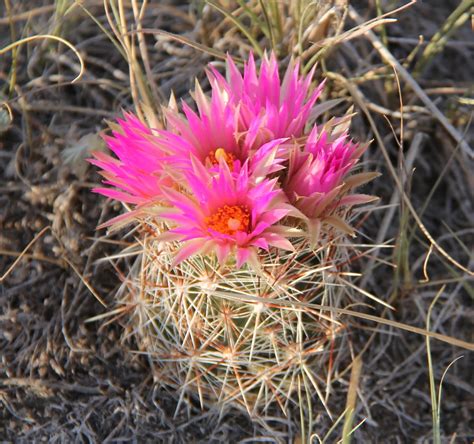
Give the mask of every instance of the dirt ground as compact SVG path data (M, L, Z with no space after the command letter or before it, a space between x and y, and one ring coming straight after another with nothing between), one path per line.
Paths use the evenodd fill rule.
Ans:
M191 397L176 411L177 395L154 382L147 358L137 352L136 338L124 332L125 319L118 317L92 322L88 319L111 310L127 261L100 260L118 253L132 241L117 234L107 237L95 227L123 211L119 205L89 191L101 181L98 173L84 159L102 145L99 133L123 110L133 109L126 61L93 20L79 7L58 19L52 0L2 2L0 9L0 49L26 36L55 33L70 41L85 59L86 71L76 84L69 83L81 69L73 53L58 42L34 41L0 55L0 99L12 112L11 122L7 107L0 108L0 275L8 274L0 283L0 442L178 442L298 442L298 415L284 417L275 411L264 418L251 420L245 412L231 406L221 414L211 407L203 412ZM359 242L395 245L390 249L380 249L375 263L369 255L354 263L354 270L364 272L357 284L396 307L393 312L377 307L370 313L423 329L431 303L441 288L445 286L431 313L431 331L473 343L473 279L434 249L430 257L425 282L424 265L430 243L398 194L386 162L388 158L403 181L407 196L432 237L455 260L472 270L474 186L472 148L474 45L470 19L451 35L448 43L416 77L416 83L447 122L464 140L459 145L430 107L425 104L402 75L400 81L405 109L402 122L395 78L365 33L335 47L319 66L316 78L328 77L326 98L346 97L338 112L355 103L352 136L361 142L375 138L375 131L340 76L353 82L369 109L387 151L387 159L376 139L363 160L384 175L362 191L381 197L379 208L370 212L359 229ZM432 416L425 336L397 328L346 317L353 357L365 347L354 425L365 419L352 440L357 443L393 443L430 442L432 438ZM438 385L448 365L461 355L444 377L441 405L441 434L445 442L470 443L474 438L474 399L472 352L438 340L430 340L435 380ZM251 47L238 32L209 37L223 16L214 10L201 12L200 1L150 1L143 27L164 30L243 57ZM428 42L460 1L422 1L396 15L398 21L384 25L386 36L377 28L377 38L386 39L389 52L413 74L421 52L411 56L421 34ZM165 104L172 90L177 97L185 96L213 57L175 40L149 35L147 43L159 96ZM335 380L329 404L338 417L344 410L350 371ZM324 437L334 422L316 401L314 433ZM365 21L377 15L374 1L352 1L352 6ZM102 1L88 0L81 2L102 25L107 24ZM401 2L381 2L385 12L396 8ZM347 14L344 29L355 27L354 16ZM336 442L341 433L339 425L326 442ZM232 0L219 2L230 9ZM341 374L351 361L340 364Z

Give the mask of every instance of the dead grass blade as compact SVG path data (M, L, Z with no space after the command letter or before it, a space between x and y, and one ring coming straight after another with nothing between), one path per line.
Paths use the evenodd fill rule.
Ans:
M29 249L49 230L52 228L49 226L47 226L40 231L28 244L18 256L15 260L0 278L0 283L2 283L13 270L26 254Z
M85 70L85 65L82 57L77 49L69 42L63 38L48 34L38 35L23 38L12 43L1 49L0 50L0 56L22 45L32 41L39 40L52 40L57 41L65 45L74 52L79 61L80 65L80 71L78 75L70 82L73 84L80 80Z
M428 367L430 389L430 393L432 405L432 413L433 435L434 444L440 444L441 442L440 434L439 411L439 407L437 402L436 393L436 389L434 377L434 372L431 354L430 339L427 335L426 340L426 344ZM434 298L429 307L427 315L426 325L426 329L430 331L430 322L432 310L437 301L444 291L446 285L443 285Z
M342 444L350 444L351 439L351 435L353 431L353 422L354 416L357 400L357 393L362 367L362 357L359 355L354 359L352 367L349 386L347 395L345 420L344 421L342 436Z
M137 115L143 121L145 121L146 109L150 110L154 110L159 114L159 109L156 105L148 83L153 80L147 78L141 66L145 63L140 61L137 57L137 53L134 33L129 33L128 14L123 0L103 0L104 8L108 23L116 39L122 46L129 69L130 88ZM139 23L141 14L137 10L137 15L134 16L133 28L141 27Z
M259 56L263 58L263 52L259 44L251 34L245 25L244 25L235 17L229 12L223 8L218 4L210 0L205 0L207 4L208 4L224 15L226 17L243 33L252 45Z
M384 216L376 237L374 244L379 246L383 243L392 222L400 200L400 194L397 188L393 193L389 203L389 207ZM414 137L405 159L405 170L409 171L413 169L414 162L424 142L425 137L423 133L417 133ZM371 274L377 259L382 249L378 248L372 254L364 270L364 275L360 283L360 287L365 288L371 276Z
M309 61L305 65L303 71L306 74L311 68L320 58L337 45L343 42L348 41L365 34L371 30L379 26L396 21L396 19L388 18L390 16L398 13L416 3L416 0L412 0L411 2L368 21L364 23L362 20L358 21L358 25L354 28L333 37L328 38L318 43L321 48L317 53L313 55ZM308 48L303 54L303 58L307 57L309 53L313 52L315 48Z
M13 15L9 17L0 17L0 26L3 26L12 23L23 21L27 21L34 17L38 15L45 14L51 12L55 10L55 5L45 5L35 8L31 9L27 11Z
M366 116L370 124L381 149L388 168L404 202L415 220L418 226L424 235L442 256L458 268L468 274L474 277L474 271L470 270L456 260L443 248L438 244L421 220L418 214L406 193L396 171L391 162L390 157L384 143L383 139L378 130L374 120L363 100L357 87L349 82L341 76L341 80L345 83L350 93L359 107L360 107ZM447 119L443 116L445 120Z
M413 91L431 112L461 148L469 157L474 158L474 151L464 139L462 135L448 120L428 96L405 67L402 66L380 40L372 31L367 29L366 36L372 44L384 61L388 63L403 79L412 89ZM349 7L349 16L358 23L364 22L361 17L353 7Z
M217 58L224 60L227 58L226 54L222 52L209 47L199 43L184 36L175 34L170 32L159 29L149 29L145 28L138 31L131 31L127 34L133 34L139 32L143 34L156 34L164 36L183 44L210 55ZM243 63L243 60L237 57L233 57L233 59L240 63Z
M458 347L474 351L474 344L460 339L438 333L428 331L425 329L394 321L377 316L342 308L337 308L325 305L310 303L305 303L292 300L288 301L281 299L272 299L272 306L276 307L280 305L283 306L310 312L316 314L320 311L327 311L338 314L350 316L385 325L420 335L427 336ZM268 299L260 297L247 295L239 295L239 300L243 300L256 302L260 302L264 304L268 304ZM218 295L225 299L233 300L237 297L233 294L222 291Z

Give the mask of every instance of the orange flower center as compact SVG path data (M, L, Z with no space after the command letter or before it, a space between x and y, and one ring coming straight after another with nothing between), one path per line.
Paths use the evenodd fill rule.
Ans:
M218 165L221 159L223 159L229 167L231 169L232 169L234 164L235 158L233 154L231 153L226 152L223 148L218 148L215 150L210 152L208 156L208 159L212 165Z
M249 210L246 206L236 205L228 206L230 205L225 205L222 207L218 208L216 212L210 216L205 218L206 225L215 231L228 235L232 235L239 231L248 232L250 223L250 215Z

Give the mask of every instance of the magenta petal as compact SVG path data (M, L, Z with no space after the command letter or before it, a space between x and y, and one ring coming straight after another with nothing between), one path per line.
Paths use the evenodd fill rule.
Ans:
M185 242L179 251L174 258L171 268L175 266L184 260L195 254L197 254L202 251L206 249L207 245L206 240L197 238L199 239L193 239Z
M96 193L101 194L105 196L122 202L134 204L138 204L142 202L140 198L132 196L126 193L109 188L102 188L93 188L92 191Z
M270 233L265 233L264 237L268 244L285 250L294 251L295 249L294 247L288 239L282 237L282 236L269 232Z
M225 264L226 261L230 253L231 247L229 243L225 242L221 243L218 243L216 247L216 253L218 260L220 264Z
M249 248L238 248L237 251L236 255L237 263L237 268L241 268L244 263L249 259L251 252Z
M261 237L252 241L252 245L256 246L265 250L268 251L269 247L267 240L263 237Z

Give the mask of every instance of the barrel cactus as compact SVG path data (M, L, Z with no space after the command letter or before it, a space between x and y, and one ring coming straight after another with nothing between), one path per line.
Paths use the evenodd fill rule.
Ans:
M334 343L342 326L336 313L324 307L339 307L348 300L348 287L344 272L349 259L346 238L354 234L351 224L351 207L372 201L372 196L352 193L353 188L372 179L375 174L354 172L367 145L354 143L348 136L349 117L330 120L322 124L315 124L316 103L324 84L312 89L313 72L300 76L298 61L291 61L281 80L277 58L273 54L264 57L259 69L251 54L241 72L229 55L226 62L227 75L223 76L211 65L207 71L211 92L207 96L197 83L192 95L195 109L183 102L179 110L174 101L163 111L166 122L163 128L151 127L130 113L113 125L112 134L104 138L114 155L97 152L90 161L101 169L105 186L94 191L130 205L127 213L111 221L110 225L130 223L138 227L139 255L122 289L119 302L131 308L127 311L130 328L137 336L141 348L149 356L160 383L197 396L203 406L209 402L216 404L239 403L253 416L276 404L285 412L291 404L304 402L315 392L326 406L325 386L330 378Z

